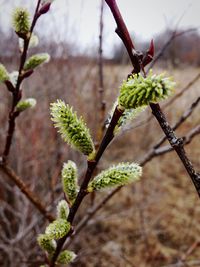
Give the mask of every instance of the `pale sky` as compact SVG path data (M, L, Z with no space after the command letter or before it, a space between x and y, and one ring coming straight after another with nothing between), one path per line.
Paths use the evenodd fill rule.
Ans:
M117 0L119 7L130 32L134 32L139 36L144 39L150 40L153 36L167 27L173 27L184 12L185 13L180 23L180 27L186 28L193 27L200 27L200 0L164 0L166 1L158 0ZM98 43L98 29L100 0L55 0L52 6L52 12L57 12L65 6L68 11L68 24L70 25L69 29L73 26L78 36L79 42L85 47L91 46L91 43ZM116 43L120 40L114 32L115 28L115 23L108 7L105 4L104 23L104 48L106 51ZM59 24L59 16L55 19Z
M184 12L185 13L179 25L183 28L196 27L200 27L200 0L117 0L119 7L130 32L134 32L140 37L146 40L149 40L159 32L168 27L173 27ZM91 50L94 45L98 43L99 14L100 0L55 0L52 5L51 11L40 20L37 30L40 29L41 35L52 36L57 40L68 40L73 43L74 41L82 49ZM109 8L105 4L104 23L104 52L108 54L111 50L114 43L120 43L119 39L114 32L115 28L115 23ZM8 19L10 16L11 10L10 6L20 6L22 2L24 6L28 5L28 7L33 6L38 1L16 0L0 0L0 24L8 24Z

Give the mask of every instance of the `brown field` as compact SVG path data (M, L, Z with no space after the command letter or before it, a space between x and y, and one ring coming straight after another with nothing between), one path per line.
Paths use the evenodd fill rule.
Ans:
M175 152L171 152L153 159L144 166L142 180L136 184L125 187L117 194L101 209L69 247L78 254L78 258L71 266L92 267L162 267L185 260L190 263L199 261L199 265L176 265L180 266L200 266L200 248L198 244L200 232L200 208L198 196L191 182ZM21 114L17 121L17 125L10 155L10 164L16 172L22 177L24 181L38 196L46 207L55 213L56 202L63 197L60 182L60 171L64 162L70 159L78 163L80 175L85 169L86 163L85 159L63 142L50 121L49 104L57 99L62 99L71 104L79 115L83 115L95 139L99 128L98 121L99 97L98 92L98 66L96 62L91 60L86 63L68 59L64 61L53 61L38 69L23 85L24 97L33 97L37 99L37 107ZM36 209L10 180L1 171L0 176L0 252L0 265L13 267L38 266L35 261L41 259L42 253L36 242L36 236L43 231L47 222ZM112 164L124 161L139 161L163 134L154 118L136 128L140 122L144 122L150 114L149 108L131 124L132 128L118 135L107 150L99 164L99 170L106 168ZM128 66L106 64L104 71L106 114L110 109L117 96L121 82L131 70ZM200 94L200 79L182 96L164 110L169 122L172 126L183 113ZM11 96L2 85L0 91L0 154L3 150L7 127L7 119ZM188 68L182 69L168 69L167 73L173 76L177 83L176 92L180 91L185 85L196 76L200 69ZM188 155L196 170L200 170L200 149L199 136L196 136L186 148ZM200 106L198 106L190 117L176 131L179 136L184 136L194 127L200 123ZM88 197L82 205L75 222L75 226L93 203ZM93 205L102 199L106 192L96 194ZM154 71L161 72L161 68ZM9 71L13 69L10 64Z

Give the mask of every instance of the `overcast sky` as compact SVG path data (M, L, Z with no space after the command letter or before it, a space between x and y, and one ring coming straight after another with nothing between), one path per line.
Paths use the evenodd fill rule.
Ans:
M180 23L180 27L188 28L189 27L200 27L200 0L116 0L119 6L129 30L136 33L139 36L144 39L151 39L153 36L167 27L173 27L184 12L185 13ZM100 0L56 0L52 6L52 12L56 10L59 14L59 10L63 8L64 3L68 10L69 24L74 27L76 33L79 37L79 41L86 47L91 45L91 43L98 43L98 28ZM115 27L115 23L108 7L105 4L104 23L104 38L105 42L104 47L106 51L113 43L118 42L118 36L114 33ZM59 17L55 19L59 22Z
M167 27L173 27L182 14L185 13L180 23L180 28L200 27L200 0L116 0L130 32L134 32L140 37L146 40L150 40L153 36ZM91 49L91 47L98 43L99 12L100 2L102 0L55 0L52 5L51 12L40 21L38 26L41 30L41 36L44 31L46 35L50 34L54 31L56 40L62 40L67 39L74 43L75 39L81 48L86 48ZM117 36L114 32L115 28L115 23L108 7L105 4L104 21L104 52L108 54L114 43L118 43L119 41ZM9 5L17 6L23 3L26 5L33 5L38 1L16 0L0 0L0 24L8 22L8 17L10 17L10 10Z

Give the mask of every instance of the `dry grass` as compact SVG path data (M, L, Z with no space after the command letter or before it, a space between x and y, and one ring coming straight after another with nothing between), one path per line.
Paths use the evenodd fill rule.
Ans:
M200 229L199 223L200 213L199 201L195 191L188 177L175 153L171 152L150 162L145 166L142 179L137 185L124 188L99 212L70 247L80 255L73 266L90 267L132 267L161 267L179 260L193 243L199 239ZM92 131L94 138L98 127L95 123L97 116L96 108L98 104L98 70L95 62L81 63L70 60L66 62L59 61L50 63L36 72L24 85L24 96L34 97L38 100L37 109L28 111L17 118L17 127L10 157L11 164L18 174L22 176L24 180L39 196L45 203L55 209L55 203L62 196L59 175L63 162L72 159L79 165L80 174L84 170L85 166L84 158L77 152L72 151L61 139L52 126L49 114L49 103L61 98L75 107L79 114L83 115ZM1 232L1 240L0 248L2 252L0 258L1 266L21 267L26 266L38 266L34 263L30 264L22 261L34 261L39 257L40 253L35 240L36 234L40 232L46 223L30 203L9 180L1 174L0 179L0 196L1 206L0 210ZM124 161L136 161L141 158L162 134L155 120L151 120L151 122L117 137L109 147L100 163L100 168L106 168L112 163ZM108 65L104 68L107 111L111 108L113 102L117 95L120 83L130 71L129 67ZM200 80L182 97L175 102L172 107L166 109L167 117L172 125L199 94ZM9 95L3 86L0 91L0 152L2 152L6 132ZM178 84L177 90L179 90L198 73L198 69L187 68L182 70L168 70L169 74L174 76ZM200 159L199 139L198 135L186 149L196 169L200 169ZM200 107L198 107L189 119L176 132L181 136L185 134L193 127L199 123L199 117ZM198 260L200 251L199 246L186 258ZM83 205L81 211L78 215L77 222L84 213L87 205L90 205L90 198ZM138 120L143 120L151 111L147 110ZM102 198L105 193L98 193L95 202ZM10 264L13 258L17 260Z

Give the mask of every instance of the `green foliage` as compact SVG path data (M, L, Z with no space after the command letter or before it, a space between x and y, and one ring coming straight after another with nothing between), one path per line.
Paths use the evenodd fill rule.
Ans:
M134 109L143 106L148 105L151 103L155 103L162 100L167 98L172 92L175 85L171 78L168 78L164 77L164 74L157 75L153 75L152 72L145 78L140 74L136 74L132 76L127 80L129 81L124 81L121 87L120 94L118 100L119 104L126 109Z
M57 102L51 104L51 108L52 122L53 120L55 127L59 128L58 132L60 132L63 139L67 142L73 147L80 151L85 155L92 157L94 153L94 145L91 136L87 127L85 123L82 118L78 118L76 114L73 110L68 104L66 105L63 101L59 100L57 100Z
M68 264L73 261L74 261L75 257L76 259L76 255L73 251L65 250L61 252L57 260L57 263L60 264Z
M142 174L142 169L138 164L132 163L121 163L116 166L111 167L108 169L103 171L98 175L89 183L88 188L88 192L92 192L92 191L104 189L114 187L125 185L138 180Z
M66 221L68 220L62 219L57 219L48 225L45 231L45 234L51 239L59 239L63 237L69 232L70 228L70 223Z
M12 20L13 27L16 33L21 34L19 35L24 35L28 33L30 29L30 14L27 9L22 7L19 7L15 9L13 13Z
M19 101L16 107L16 110L20 112L21 112L29 108L31 108L35 107L36 103L37 103L35 99L33 98L27 98L27 99Z
M49 62L50 58L49 54L45 53L40 53L35 55L34 55L29 58L25 63L24 68L25 71L34 69L35 68L42 64Z
M64 163L61 175L62 179L62 182L63 190L65 193L70 203L73 203L76 197L79 190L78 184L77 181L78 177L76 164L73 162L69 160L67 163Z
M0 64L0 83L5 82L7 80L9 80L9 75L6 69L3 64Z
M50 254L53 254L54 253L56 248L56 244L55 240L51 239L48 235L44 234L40 234L37 239L39 245L42 249L46 251Z
M68 203L64 200L62 200L58 203L57 208L57 218L63 219L67 220L67 218L69 214L69 208Z

